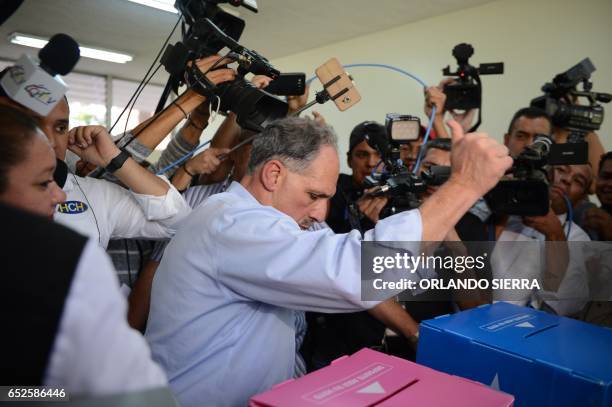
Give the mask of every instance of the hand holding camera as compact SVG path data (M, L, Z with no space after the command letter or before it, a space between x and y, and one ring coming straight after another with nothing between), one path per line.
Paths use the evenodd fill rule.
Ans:
M435 86L430 86L425 91L425 107L424 109L425 113L428 117L431 116L432 106L436 106L436 118L443 118L445 112L445 108L446 96L442 89Z

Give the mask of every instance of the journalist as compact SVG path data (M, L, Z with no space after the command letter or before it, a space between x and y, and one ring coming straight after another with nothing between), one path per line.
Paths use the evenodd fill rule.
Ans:
M524 278L529 279L540 278L541 290L531 290L513 291L512 300L521 305L529 305L561 315L573 315L580 311L586 303L588 296L588 288L583 247L578 245L567 245L571 241L585 242L590 240L586 233L568 217L569 171L565 171L567 166L558 166L553 168L549 191L550 201L548 214L541 216L517 216L495 215L490 226L491 234L497 242L519 242L512 245L505 245L501 248L496 247L492 255L491 262L494 278ZM524 148L531 144L537 134L551 135L552 129L551 120L545 112L537 108L531 107L521 109L515 113L509 126L509 130L504 139L508 148L514 156L520 154ZM540 249L544 255L544 259L540 262ZM544 242L556 242L551 245Z
M16 109L0 106L0 155L4 158L0 164L0 221L6 236L0 260L9 268L0 275L0 284L4 289L0 304L5 311L0 316L2 326L11 327L3 332L3 345L0 352L0 380L5 385L42 385L63 388L70 396L97 396L149 389L168 385L164 373L152 360L147 344L137 332L129 328L125 319L126 303L118 290L116 277L108 258L94 241L64 227L51 222L56 205L64 201L65 195L52 178L56 162L55 155L47 139L30 116Z
M128 190L107 181L69 174L62 189L67 195L66 203L58 205L54 217L56 221L93 238L101 247L106 248L111 238L125 238L138 237L158 239L172 236L179 222L190 212L190 208L174 187L164 178L155 176L139 165L125 150L121 150L114 144L106 130L101 126L83 126L68 131L69 119L69 108L66 98L62 99L47 116L43 117L23 107L5 96L0 96L0 104L9 105L25 110L37 120L54 148L60 166L65 165L64 160L68 148L85 161L104 168L130 189ZM209 73L211 81L222 82L233 78L234 72L228 69L221 69ZM208 66L202 66L201 69L206 70Z

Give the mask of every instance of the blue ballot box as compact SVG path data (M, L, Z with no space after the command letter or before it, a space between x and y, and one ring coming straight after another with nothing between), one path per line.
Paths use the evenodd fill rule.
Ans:
M437 370L475 380L515 396L515 406L612 406L612 329L604 328L563 317L559 317L529 308L501 302L450 315L446 315L421 323L417 362Z

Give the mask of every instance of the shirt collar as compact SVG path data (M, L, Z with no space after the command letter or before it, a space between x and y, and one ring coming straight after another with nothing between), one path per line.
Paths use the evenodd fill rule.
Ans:
M256 203L257 205L261 206L261 203L245 188L239 182L233 181L226 190L226 191L234 194L237 195L242 198L248 200L252 203Z
M239 182L233 181L229 187L227 188L226 192L231 193L247 201L256 206L264 208L268 208L273 211L277 213L278 215L288 219L300 230L299 226L295 220L285 213L269 205L263 205L243 186Z
M73 178L75 175L71 172L69 172L67 176L67 178L62 189L65 192L73 191L72 190L74 187L74 183Z

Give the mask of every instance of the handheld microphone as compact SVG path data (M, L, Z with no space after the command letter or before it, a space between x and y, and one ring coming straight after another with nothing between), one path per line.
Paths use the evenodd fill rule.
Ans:
M545 160L548 156L554 143L550 136L543 134L536 134L532 143L526 147L524 151L520 155L517 159L522 159L534 161L540 161Z
M31 56L25 54L11 67L5 73L0 81L1 87L5 94L16 102L30 109L43 116L47 115L64 96L67 90L67 86L59 76L68 74L74 68L80 57L79 47L75 40L65 34L55 34L39 52L39 62Z

